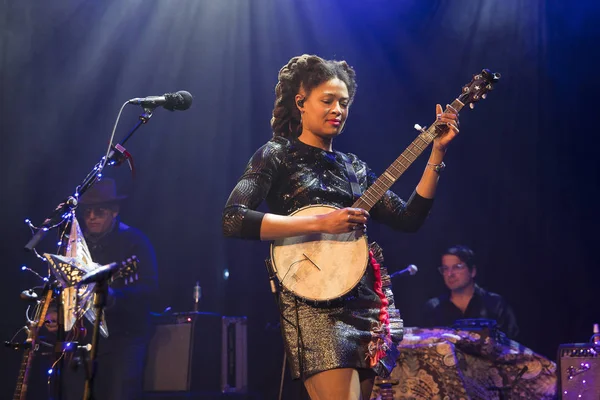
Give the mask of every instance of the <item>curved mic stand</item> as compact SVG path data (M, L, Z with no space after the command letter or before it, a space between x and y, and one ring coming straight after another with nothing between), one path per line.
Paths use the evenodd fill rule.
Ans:
M76 195L71 195L57 205L53 212L45 219L38 230L25 246L25 250L32 251L52 228L59 227L60 231L60 238L66 231L66 223L69 219L69 215L76 209L79 201L78 197L85 193L97 180L101 175L105 157L98 162L82 182ZM137 129L143 124L147 123L152 116L154 108L144 107L144 111L139 117L138 121L123 139L116 145L114 145L107 158L106 165L119 165L125 160L127 151L123 146L132 136Z
M143 107L144 112L139 117L138 121L122 140L112 148L105 163L105 156L101 158L100 162L95 165L82 182L77 193L68 197L56 206L54 210L43 222L37 231L24 247L28 251L35 251L35 248L51 229L59 228L59 237L63 238L69 230L73 214L79 203L79 196L85 193L101 176L103 165L119 165L129 156L123 144L127 142L141 125L147 123L152 116L154 108L150 107ZM57 307L57 317L58 321L57 340L63 342L65 335L62 315L64 311L62 301L62 288L56 287L54 293L54 297ZM53 400L62 400L62 373L64 366L64 361L61 357L54 369L56 375ZM59 241L59 253L64 254L68 241ZM94 335L93 340L97 341L96 332L99 319L97 317L94 327ZM101 293L96 295L96 299L107 300ZM95 358L97 346L92 347L93 359Z

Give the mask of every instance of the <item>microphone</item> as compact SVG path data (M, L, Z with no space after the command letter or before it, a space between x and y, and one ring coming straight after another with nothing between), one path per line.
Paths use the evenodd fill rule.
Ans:
M186 110L191 106L193 99L192 95L186 91L179 91L175 93L167 93L161 96L150 96L142 98L134 98L129 100L127 104L135 104L150 108L154 108L160 106L170 111L179 110Z
M390 278L392 278L396 276L403 275L407 273L411 275L411 276L416 274L418 271L418 269L416 265L411 264L406 268L402 270L398 271L395 272L390 275Z
M38 298L38 296L34 289L28 289L21 292L20 297L23 300L36 302Z
M88 273L82 277L80 281L75 286L80 287L81 285L108 280L119 270L120 264L114 261L113 263L102 266Z

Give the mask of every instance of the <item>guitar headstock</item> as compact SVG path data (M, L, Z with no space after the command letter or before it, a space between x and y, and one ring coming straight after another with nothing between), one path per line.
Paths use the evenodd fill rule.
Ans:
M113 281L120 278L124 278L125 284L132 283L138 279L137 271L139 260L134 254L131 257L121 262L121 266L116 274L114 274L111 281Z
M462 88L462 93L458 98L465 106L467 103L472 110L475 103L482 99L486 98L488 92L493 91L494 84L498 82L501 76L499 73L493 73L487 69L483 69L481 73L473 75L473 79Z

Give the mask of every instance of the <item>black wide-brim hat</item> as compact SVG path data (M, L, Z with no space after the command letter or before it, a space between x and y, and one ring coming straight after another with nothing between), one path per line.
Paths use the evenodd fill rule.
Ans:
M118 202L128 197L124 195L117 195L115 180L108 178L103 178L97 182L80 197L79 204L82 205L88 205L86 206Z

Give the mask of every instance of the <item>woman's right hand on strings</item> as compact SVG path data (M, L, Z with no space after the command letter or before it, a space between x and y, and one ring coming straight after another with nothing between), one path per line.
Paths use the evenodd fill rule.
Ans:
M366 225L370 217L369 213L366 210L358 208L345 208L336 210L326 214L319 215L319 217L322 233L337 234L359 230L364 232L366 229Z

